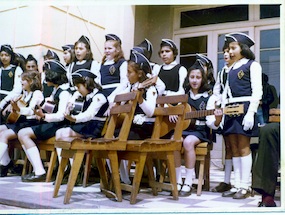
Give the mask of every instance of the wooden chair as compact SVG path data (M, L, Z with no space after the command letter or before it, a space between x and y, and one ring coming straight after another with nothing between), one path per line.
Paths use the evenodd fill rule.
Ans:
M158 195L157 191L161 188L172 191L173 199L178 200L178 192L176 184L175 168L174 163L174 151L181 150L182 140L181 141L182 131L182 121L184 116L185 108L188 99L188 95L180 95L178 96L162 96L157 98L157 107L154 114L155 118L154 126L151 138L143 140L128 140L126 150L118 152L119 159L127 160L135 162L135 169L133 181L131 185L121 184L121 189L131 192L130 204L135 204L137 195L138 194L143 171L145 164L146 164L148 173L149 183L152 188L153 194ZM170 183L160 183L155 181L153 169L153 159L162 159L167 161L170 178ZM164 118L170 115L178 115L178 123L175 124L173 137L168 139L161 139L162 133L162 123ZM183 103L180 105L164 107L167 104L176 104L178 103Z
M91 139L73 138L67 138L55 141L55 147L62 148L61 157L63 157L59 166L55 184L53 197L57 196L63 176L63 174L69 158L73 157L74 160L71 169L65 194L64 203L65 204L69 203L74 185L86 151L92 151L93 157L96 158L101 180L101 190L108 194L110 191L105 163L105 159L109 159L112 173L111 175L115 190L115 194L117 201L122 202L122 195L120 185L120 181L118 160L117 151L126 149L126 143L129 133L138 99L138 92L133 92L124 94L115 96L115 101L116 105L111 108L110 117L104 138ZM122 123L118 137L114 137L116 126L121 119L123 120ZM123 119L119 116L124 115Z
M35 142L39 150L42 150L47 152L47 156L46 157L50 159L47 162L48 170L46 178L46 182L50 182L52 177L53 169L55 165L57 158L57 153L55 149L54 144L55 138L53 137L46 140L35 140ZM19 139L16 139L9 141L9 147L13 148L22 149L21 144L18 140ZM23 168L22 175L23 175L27 174L29 167L28 169L29 162L27 158L27 156L25 156L24 161L21 161L19 162L23 164Z

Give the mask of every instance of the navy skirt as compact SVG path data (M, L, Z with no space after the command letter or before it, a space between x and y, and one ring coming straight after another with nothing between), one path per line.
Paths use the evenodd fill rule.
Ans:
M42 124L34 126L31 127L35 135L38 140L46 140L50 138L55 136L56 131L61 128L66 126L66 120L59 122L43 122Z
M192 129L186 130L185 129L182 133L182 137L184 138L188 136L188 135L192 135L196 137L202 142L211 142L208 138L207 127L203 125L199 126L195 126L195 130L190 130Z
M242 122L247 111L249 107L249 102L244 102L242 103L237 103L240 104L244 104L244 114L242 114L237 116L233 116L225 115L223 130L223 135L228 136L226 135L233 134L239 134L244 135L250 137L258 137L259 131L257 123L257 117L255 113L254 118L254 125L252 129L244 132Z
M92 137L93 138L98 138L102 137L101 133L105 123L105 121L92 120L87 122L81 123L77 123L69 126L72 130L82 135L86 138Z
M16 123L10 124L6 124L7 128L10 129L11 129L17 134L20 129L33 126L41 124L40 123L40 121L36 119L26 119L26 117L24 116L20 116L20 117Z

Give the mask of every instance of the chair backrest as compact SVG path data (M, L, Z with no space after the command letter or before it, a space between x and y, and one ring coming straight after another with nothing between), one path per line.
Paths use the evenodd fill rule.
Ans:
M135 111L137 105L138 95L139 92L133 91L133 92L122 94L116 95L114 102L115 102L115 105L111 108L110 113L110 120L109 118L107 129L104 138L109 139L114 137L115 130L119 123L120 125L120 130L118 138L121 140L127 140L129 134L133 119Z
M156 101L157 106L155 109L154 116L156 116L154 127L152 135L152 139L158 139L168 132L168 128L173 129L174 129L173 138L175 140L180 140L182 135L183 127L183 122L185 115L186 106L188 101L188 95L184 94L183 95L165 96L159 96ZM171 123L174 125L171 125L167 128L161 125L167 123L168 117L171 115L177 115L178 117L177 123ZM163 130L166 129L167 131Z
M277 109L273 108L269 110L269 122L280 122L280 109Z

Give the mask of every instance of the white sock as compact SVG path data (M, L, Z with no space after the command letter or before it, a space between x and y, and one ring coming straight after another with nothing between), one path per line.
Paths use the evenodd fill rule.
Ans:
M37 147L35 146L32 147L26 150L27 154L28 154L28 158L30 158L30 160L33 166L35 173L35 175L42 175L46 173L46 172L43 166L42 161L40 157L40 153Z
M1 162L0 160L1 165L5 165L4 166L8 165L10 161L7 163L6 164L6 160L5 158L3 160L3 157L7 156L5 155L7 151L8 153L8 145L6 143L0 142L0 158Z
M61 155L60 157L62 149L60 148L56 148L57 155L59 163L61 162Z
M126 160L121 160L120 167L120 177L122 181L126 184L131 184L131 182L129 178L128 165L128 161Z
M240 187L246 189L250 186L250 180L249 180L251 172L252 164L252 157L251 152L249 155L242 157L241 158L241 183Z
M10 163L11 159L9 155L9 151L7 148L4 153L0 162L2 166L3 165L6 166Z
M234 185L236 188L240 188L240 183L241 175L240 171L241 167L241 157L233 157L232 159L234 170Z
M177 167L175 168L176 174L176 180L178 184L183 184L182 179L181 167Z
M191 188L193 181L192 177L193 179L194 168L191 169L185 168L186 172L186 177L184 183L185 184L190 185Z
M225 169L224 182L228 184L230 183L232 169L232 165L233 165L232 159L225 159Z

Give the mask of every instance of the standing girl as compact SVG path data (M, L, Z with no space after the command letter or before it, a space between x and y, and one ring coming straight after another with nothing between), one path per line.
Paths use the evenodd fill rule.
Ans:
M66 72L65 68L62 64L54 60L45 61L44 67L46 75L46 81L49 86L53 86L54 90L50 98L52 102L56 105L51 113L44 113L42 109L40 108L35 111L37 117L41 119L42 124L21 129L18 133L18 138L21 143L24 150L34 169L34 173L26 175L22 177L22 182L29 182L44 181L46 177L46 172L44 168L41 160L39 151L33 139L42 140L46 140L54 136L57 130L65 125L64 119L64 115L68 101L72 95L68 92L69 86L67 82Z
M250 138L253 136L258 136L258 131L256 114L260 99L262 98L262 69L259 63L254 61L255 57L254 53L249 48L254 45L254 41L244 33L233 33L226 35L226 40L229 44L229 50L230 56L235 62L228 75L228 88L227 86L225 92L228 97L228 104L240 103L244 104L244 114L235 117L225 116L223 132L230 144L233 155L233 162L235 182L234 186L231 190L227 191L222 194L223 197L232 197L235 199L242 199L246 198L250 195L250 191L249 187L251 183L250 178L252 163L252 157L250 147Z
M198 144L202 142L209 142L208 135L209 137L209 131L208 127L215 129L217 129L221 121L222 116L222 112L219 108L214 111L215 116L210 116L197 118L194 126L190 125L187 129L183 131L182 135L184 139L183 141L186 176L184 183L182 182L181 167L181 152L176 150L175 155L175 164L176 170L177 188L181 196L188 196L191 194L192 180L196 160L195 147ZM190 87L188 103L189 105L199 111L200 110L212 109L214 108L217 97L213 95L211 97L208 93L208 83L206 74L202 64L197 60L189 69L189 75L188 75Z
M20 95L22 91L21 82L21 75L24 71L18 66L14 66L15 55L13 51L11 46L6 44L7 45L2 45L0 51L0 78L1 76L0 83L0 109L1 113L4 108L10 101L13 98Z
M66 70L69 71L69 68L72 62L74 62L75 58L74 45L69 44L67 45L62 46L63 52L63 59L66 65L64 66L66 66Z
M16 122L7 123L7 124L0 125L0 159L2 163L0 167L0 171L1 177L7 177L8 169L13 166L13 162L10 158L8 151L8 141L12 140L17 138L17 133L21 128L38 124L38 120L35 118L34 111L37 105L39 105L43 100L42 88L39 73L34 71L30 71L28 72L22 73L21 78L23 93L18 101L11 100L10 104L5 110L9 111L15 117L11 118L12 115L10 115L11 120L16 121ZM21 103L23 105L17 105Z

